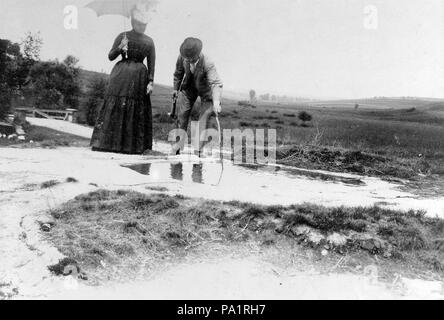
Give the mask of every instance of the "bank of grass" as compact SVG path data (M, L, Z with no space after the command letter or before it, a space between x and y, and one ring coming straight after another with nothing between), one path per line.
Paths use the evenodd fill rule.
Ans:
M33 126L27 123L23 126L26 133L26 140L22 141L15 139L10 140L8 139L0 139L0 146L7 146L20 145L24 147L41 147L45 148L68 147L84 147L89 146L90 140L85 138L54 130L44 127L37 126Z
M277 163L309 169L324 170L335 172L346 172L379 177L385 179L399 178L404 179L417 180L420 175L425 176L429 176L440 172L442 163L436 162L432 162L421 156L413 157L409 158L384 156L372 153L331 147L325 147L310 145L298 145L300 146L281 147L277 153Z
M220 202L190 199L179 196L173 197L161 194L148 195L130 191L118 191L98 190L75 198L51 213L54 220L54 226L48 236L57 248L68 258L76 261L90 279L97 280L109 278L112 272L119 275L137 271L145 261L185 255L189 249L215 242L227 245L247 241L257 241L265 245L272 245L278 238L285 238L317 250L327 250L339 255L367 254L379 256L381 261L390 261L423 272L432 271L440 276L444 271L444 220L425 217L422 212L411 211L406 213L374 207L364 208L328 208L310 204L287 206L260 206L236 202Z

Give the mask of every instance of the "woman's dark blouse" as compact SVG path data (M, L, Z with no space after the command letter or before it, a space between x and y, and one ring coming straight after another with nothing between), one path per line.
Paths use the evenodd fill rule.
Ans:
M147 59L148 73L148 82L154 81L155 68L156 54L154 42L150 37L144 34L137 33L137 32L133 30L126 33L129 41L128 48L128 60L140 63L144 62L145 58ZM109 54L109 58L112 62L120 55L122 56L122 60L126 60L125 54L118 48L120 44L124 37L125 33L121 33L116 39L112 48Z

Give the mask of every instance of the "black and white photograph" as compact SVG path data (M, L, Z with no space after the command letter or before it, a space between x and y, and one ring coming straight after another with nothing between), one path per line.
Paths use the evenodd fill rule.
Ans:
M339 300L444 300L444 1L435 0L0 0L0 300L129 300L185 302L167 312L179 317L214 318L274 315L273 301ZM206 305L204 301L221 301L220 305Z

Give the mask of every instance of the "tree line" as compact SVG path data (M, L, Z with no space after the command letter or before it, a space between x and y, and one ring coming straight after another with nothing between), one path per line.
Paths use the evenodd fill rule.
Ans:
M4 118L7 113L9 113L12 107L34 107L42 109L61 109L72 108L77 109L79 106L79 98L81 91L79 77L80 69L78 66L78 59L73 56L69 55L62 61L57 60L45 61L40 61L40 54L43 42L39 34L27 33L21 43L15 43L6 39L0 39L0 119Z

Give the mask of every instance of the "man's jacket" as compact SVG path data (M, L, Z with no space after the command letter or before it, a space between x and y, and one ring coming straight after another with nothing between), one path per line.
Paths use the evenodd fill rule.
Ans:
M191 73L190 63L185 61L180 55L176 64L176 70L174 74L174 90L179 90L182 83L182 91L188 92L194 95L200 96L203 101L220 101L222 93L223 83L216 70L215 65L209 58L201 54L193 75L192 71Z

